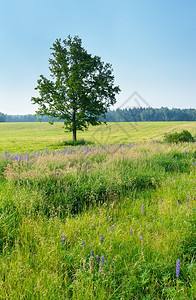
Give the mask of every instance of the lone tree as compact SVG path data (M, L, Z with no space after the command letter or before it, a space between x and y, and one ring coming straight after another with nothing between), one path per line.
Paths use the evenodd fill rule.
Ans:
M99 117L101 116L105 118L106 113L110 105L116 104L115 94L120 92L119 86L114 86L114 79L112 67L109 63L104 64L99 56L93 56L86 51L82 46L82 40L76 35L73 39L69 36L66 40L57 39L53 44L51 56L53 57L49 59L49 67L51 80L48 79L41 75L37 82L38 86L34 89L39 90L40 97L32 97L31 100L33 104L38 104L38 110L35 112L41 116L46 115L50 117L52 124L55 117L59 120L64 120L64 127L69 131L73 131L73 140L76 141L76 130L86 130L89 125L98 125L101 123Z

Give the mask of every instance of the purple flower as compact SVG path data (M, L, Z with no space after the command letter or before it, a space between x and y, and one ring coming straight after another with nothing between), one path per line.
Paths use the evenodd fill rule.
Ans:
M90 253L91 256L93 256L93 250L91 250Z
M111 230L114 230L115 226L116 225L112 225Z
M112 217L108 216L108 220L109 219Z
M101 266L103 266L105 260L104 256L102 256L101 261Z
M141 235L140 238L142 240L145 238Z
M142 213L144 213L144 203L142 206Z
M162 199L160 197L159 201L160 205L162 203Z
M63 231L62 240L62 244L66 243L65 242L65 233Z
M179 201L176 201L176 204L179 205Z
M96 255L96 260L99 261L99 255Z
M179 277L180 275L180 261L181 260L177 259L176 266L176 277Z
M103 234L101 234L101 245L103 242Z
M188 197L187 199L187 205L189 205L189 203L190 199Z
M133 235L133 232L131 228L130 233L130 235Z
M82 247L86 246L85 245L85 241L83 239L82 243Z

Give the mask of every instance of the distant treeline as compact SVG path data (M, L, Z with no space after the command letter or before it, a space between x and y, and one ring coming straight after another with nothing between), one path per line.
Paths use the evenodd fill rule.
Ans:
M37 122L41 119L44 122L48 122L49 120L50 119L46 116L42 117L33 115L31 114L27 114L29 115L5 115L5 121L3 122Z
M139 107L141 108L129 108L112 110L108 111L106 117L106 121L111 122L129 122L160 121L196 121L196 109L180 109L176 108L168 109L167 107L155 108L145 108Z
M132 122L153 121L196 121L196 109L182 109L176 108L168 109L167 107L155 108L145 108L139 107L141 108L131 108L127 109L127 108L123 109L109 110L106 115L106 122ZM27 115L6 115L0 112L0 122L35 122L39 121L40 117L29 114ZM41 118L43 122L49 122L49 117L45 116ZM99 120L103 121L103 117Z

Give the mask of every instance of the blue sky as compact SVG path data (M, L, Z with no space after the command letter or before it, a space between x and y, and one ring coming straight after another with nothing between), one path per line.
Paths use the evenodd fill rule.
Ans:
M8 114L30 114L35 112L36 108L30 101L31 97L38 95L34 89L40 74L49 77L48 62L53 42L58 38L66 39L68 35L74 36L78 35L82 40L84 48L91 54L100 56L104 62L110 62L114 68L115 82L123 90L117 97L117 103L115 107L125 107L124 101L136 90L152 107L159 107L164 106L186 108L196 108L196 0L190 0L90 0L46 0L0 0L0 112ZM144 106L143 102L139 99L139 104L133 97L125 105L131 107L139 105Z

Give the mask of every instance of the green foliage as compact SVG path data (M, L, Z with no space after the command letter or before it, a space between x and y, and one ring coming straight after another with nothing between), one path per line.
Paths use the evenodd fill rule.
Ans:
M171 143L188 142L194 142L194 138L191 133L187 130L183 130L182 132L178 133L177 132L168 134L165 135L165 141Z
M40 93L40 97L33 97L31 100L33 104L38 104L39 107L37 113L42 116L47 116L51 117L51 124L56 117L60 120L64 120L64 124L66 129L73 132L73 139L76 140L76 130L84 130L90 125L96 125L100 124L99 116L105 117L108 108L116 102L115 96L120 90L118 86L114 86L114 77L112 74L112 68L110 64L102 62L100 57L89 54L87 52L82 46L82 42L80 38L76 36L72 39L69 35L66 40L57 39L51 49L53 50L52 55L54 57L49 59L50 69L52 80L50 80L41 75L36 88Z

